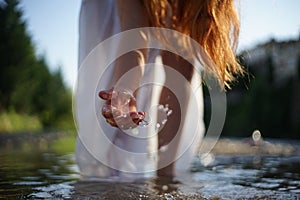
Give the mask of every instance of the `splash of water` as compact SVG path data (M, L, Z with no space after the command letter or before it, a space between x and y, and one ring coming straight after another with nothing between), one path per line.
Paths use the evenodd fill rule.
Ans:
M146 117L145 119L143 115L138 116L143 120L138 124L141 127L148 127L150 124L155 123L155 131L157 132L161 130L167 123L168 122L168 118L173 112L171 108L170 110L169 104L161 105L163 104L159 104L152 107L151 108L147 113L146 111ZM126 116L126 112L130 112L130 104L131 100L136 102L136 98L134 97L132 92L128 90L122 88L118 88L117 90L116 88L112 97L112 104L116 106L117 107L121 107L123 112L122 114L125 118ZM156 121L154 122L149 114L152 112L150 111L155 111L152 113L156 113ZM130 128L132 130L136 128Z
M146 127L155 122L155 131L158 132L166 125L168 121L168 117L172 114L172 110L170 109L168 104L163 105L161 104L154 106L150 109L149 113L148 113L146 113L147 118L142 120L144 121L140 122L139 126ZM151 114L153 110L156 115L156 121L154 122L149 114L150 112ZM148 117L147 115L148 114Z

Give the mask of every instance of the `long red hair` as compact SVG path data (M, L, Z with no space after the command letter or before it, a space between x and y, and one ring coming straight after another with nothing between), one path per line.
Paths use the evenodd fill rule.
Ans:
M243 69L236 60L235 53L236 50L240 27L239 18L234 4L234 0L142 0L147 12L150 26L170 28L185 34L189 36L198 42L202 46L204 50L210 57L215 64L215 69L210 69L217 79L222 87L226 86L230 88L229 83L234 80L236 74L243 74Z

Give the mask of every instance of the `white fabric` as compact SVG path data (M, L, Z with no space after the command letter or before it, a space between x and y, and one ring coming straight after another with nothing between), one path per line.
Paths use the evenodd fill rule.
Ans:
M116 178L121 179L153 176L157 166L157 135L150 137L146 140L132 137L110 126L104 122L103 118L99 117L99 121L93 121L88 113L85 117L77 117L79 126L78 131L82 138L78 137L76 148L76 159L82 175L88 178ZM79 68L84 63L88 63L95 66L101 67L101 60L91 59L85 62L89 55L98 44L109 37L121 32L121 29L115 0L83 0L82 3L79 22ZM183 132L177 152L184 152L179 158L176 163L176 169L178 173L183 170L187 170L194 157L204 132L204 124L202 120L197 125L198 129L198 133L195 138L194 131L190 129L195 127L195 117L203 119L203 108L202 89L198 89L196 93L192 93L193 97L188 104L188 110L182 132ZM146 63L157 63L157 67L145 67L141 83L154 81L163 84L165 80L164 73L164 69L161 65L161 61L158 56L160 51L150 50L147 57ZM142 88L137 97L138 109L141 110L149 109L152 105L158 104L161 88L153 86ZM109 89L112 73L112 68L109 68L99 82L98 89ZM90 104L82 101L76 97L78 101L76 107L78 113L89 112L93 112L95 105ZM133 152L149 152L148 156L136 157L125 156L119 153L116 147ZM138 134L143 135L151 135L156 127L154 126L146 128L138 128ZM201 85L201 79L199 74L194 74L192 81L192 88ZM113 56L117 54L118 48L117 42L111 52L106 52L108 56ZM96 109L100 115L101 104L101 100L97 99ZM90 132L82 132L83 123L90 127ZM97 127L99 122L103 128L103 132L99 133ZM88 87L88 83L78 83L79 85ZM93 74L84 74L85 77L92 77ZM96 155L101 155L102 161L101 163ZM130 173L135 171L141 171L144 173ZM195 107L201 112L195 113ZM107 138L113 143L105 142ZM111 168L110 166L114 166L117 170ZM154 110L153 116L157 115ZM151 119L156 121L155 117ZM84 79L87 82L90 80ZM192 145L189 145L192 141ZM80 81L84 80L78 79Z

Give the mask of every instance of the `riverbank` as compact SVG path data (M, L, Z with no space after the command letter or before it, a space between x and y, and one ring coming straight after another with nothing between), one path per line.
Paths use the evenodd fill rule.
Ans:
M30 152L38 151L39 152L52 151L59 154L72 153L75 151L76 136L76 132L67 132L69 133L63 132L30 132L26 133L13 133L15 134L7 133L0 133L0 151L7 151L14 150Z
M209 153L216 155L276 155L285 156L296 155L300 155L300 140L277 139L271 138L266 138L259 143L255 144L248 138L222 138L218 139L216 144L212 145L217 141L212 138L206 138L202 141L204 145L213 147ZM0 145L1 149L21 149L25 146L27 148L41 148L46 149L50 146L56 145L56 148L60 149L67 148L70 152L74 151L75 147L77 132L61 132L49 131L47 132L27 132L25 133L21 132L12 134L10 133L0 133Z
M300 140L280 139L270 138L266 138L256 145L252 142L250 138L220 138L214 147L211 152L218 155L276 155L285 156L296 155L300 155ZM214 141L211 139L207 139L203 142L208 144Z

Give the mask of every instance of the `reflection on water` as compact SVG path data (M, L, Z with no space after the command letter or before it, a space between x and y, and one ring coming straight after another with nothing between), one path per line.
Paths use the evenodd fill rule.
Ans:
M11 145L8 147L1 143L0 156L0 198L24 198L31 199L44 198L48 199L52 198L61 199L169 199L208 199L300 199L300 154L297 154L299 147L299 143L288 148L294 148L293 153L287 154L267 154L262 150L263 154L254 153L238 155L234 152L230 154L227 148L231 145L240 145L245 149L245 141L229 140L221 140L213 153L196 159L190 173L182 175L175 179L161 178L156 178L148 180L142 180L129 183L122 183L94 181L81 181L79 173L74 160L74 154L69 150L62 151L52 147L52 145L47 143L40 144L40 141L30 142L17 146ZM276 143L277 147L283 149L287 145L281 141L281 145ZM223 152L218 151L223 148L226 148ZM275 143L270 142L270 145Z

